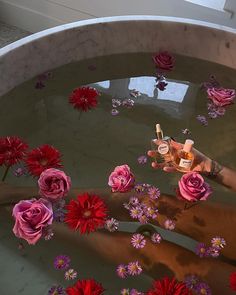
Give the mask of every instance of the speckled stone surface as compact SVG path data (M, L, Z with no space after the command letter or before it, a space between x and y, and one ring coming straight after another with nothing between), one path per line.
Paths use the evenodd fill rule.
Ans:
M12 26L2 22L0 22L0 48L3 47L7 45L31 34L30 32L24 31L21 29L14 26Z
M2 95L23 82L41 73L72 62L100 56L125 53L154 52L167 49L173 53L201 59L221 64L236 69L236 63L235 55L236 49L236 30L212 24L191 20L165 17L139 16L122 16L81 21L56 27L34 34L0 49L0 95Z

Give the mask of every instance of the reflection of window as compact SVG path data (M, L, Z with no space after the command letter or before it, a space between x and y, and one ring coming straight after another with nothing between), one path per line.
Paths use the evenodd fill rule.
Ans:
M108 80L106 81L104 81L95 83L95 85L97 85L103 88L108 89L110 86L110 81Z
M181 103L183 100L188 89L189 85L186 83L182 83L174 81L168 80L168 84L165 90L163 91L158 91L158 99L165 100L169 100ZM148 97L153 98L154 96L154 92L156 81L155 82L155 77L151 77L146 76L142 77L138 77L132 78L130 80L129 88L130 90L135 89L139 91L143 94L146 94Z
M226 0L185 0L185 1L200 5L211 8L221 10L223 10L225 5Z

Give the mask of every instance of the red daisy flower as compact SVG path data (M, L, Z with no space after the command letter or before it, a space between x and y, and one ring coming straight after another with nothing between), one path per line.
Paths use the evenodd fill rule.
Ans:
M0 140L0 165L4 165L8 167L13 165L17 163L22 160L28 147L29 146L18 137L14 136L9 136L7 137L1 137Z
M59 151L52 146L46 144L41 146L30 151L27 155L25 162L28 169L31 174L31 175L38 176L45 170L51 168L58 168L62 167L61 162L61 155Z
M95 195L89 195L87 192L82 195L78 195L76 200L71 200L69 204L66 207L68 211L65 217L65 221L69 227L75 230L79 230L81 234L93 232L99 228L104 226L107 216L107 207L103 200L99 196Z
M175 278L171 279L167 277L166 277L161 280L155 280L153 283L152 289L150 289L147 293L147 295L192 295L192 293L186 286L183 282L178 282Z
M236 291L236 272L234 272L232 273L231 274L229 279L230 283L230 288L234 291Z
M79 280L74 284L76 285L67 288L66 291L67 295L102 295L104 291L104 289L102 285L94 280L95 279L86 279L84 280Z
M79 87L72 92L69 97L69 102L73 105L75 109L81 110L86 112L87 111L97 106L97 96L99 95L98 91L94 88L90 87Z

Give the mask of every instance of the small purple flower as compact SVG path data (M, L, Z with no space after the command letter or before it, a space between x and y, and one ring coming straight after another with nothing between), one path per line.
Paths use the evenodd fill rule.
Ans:
M184 280L184 282L187 288L192 289L196 288L195 287L199 282L199 280L197 276L193 275L188 275L190 276L186 276Z
M144 188L143 184L136 184L134 188L135 192L138 193L143 193L145 190L145 186Z
M143 224L147 224L148 222L148 217L146 215L142 215L138 218L140 223Z
M143 235L139 234L133 234L131 239L131 243L134 248L138 249L142 248L146 245L146 241Z
M214 258L215 258L219 257L220 253L220 249L218 248L213 247L209 247L208 250L208 255Z
M119 114L119 111L116 109L112 109L111 112L112 115L115 116Z
M124 289L126 288L122 289L120 294L123 295L130 295L129 289Z
M65 255L60 255L56 257L54 261L54 266L56 269L60 269L64 270L68 269L70 265L70 261L71 261L69 256Z
M157 218L158 210L159 209L155 209L152 207L146 207L144 210L146 216L150 218L155 219Z
M215 237L214 239L213 237L211 241L212 247L220 249L221 248L223 249L226 244L226 242L224 238L219 237Z
M167 219L166 221L165 219L164 225L165 229L170 230L174 230L175 228L175 222L173 220L169 219Z
M48 228L45 233L44 239L47 241L52 239L54 235L52 228Z
M143 164L142 165L146 164L148 159L147 160L147 156L143 155L142 155L140 156L139 156L137 160L139 164Z
M121 106L122 103L121 100L117 99L112 99L112 107L115 108Z
M152 233L151 240L152 242L156 244L159 244L161 242L162 238L160 234L158 233L154 233L153 235Z
M58 208L54 210L53 211L53 221L58 222L64 222L66 210L62 208Z
M150 198L154 200L159 198L160 196L160 190L157 188L153 186L154 187L150 187L148 190L148 194Z
M76 278L77 277L77 273L74 269L70 269L66 271L64 276L66 280L72 280Z
M134 89L133 88L130 92L130 96L136 98L139 96L141 96L141 93L138 91Z
M208 124L208 122L205 116L201 115L197 115L196 119L204 126L207 126Z
M209 255L209 251L207 246L203 243L198 243L195 249L195 253L201 258L210 256Z
M129 294L132 295L144 295L144 293L139 291L135 289L131 289Z
M48 295L66 295L66 292L64 288L60 286L52 286L48 292Z
M195 286L194 290L196 294L197 295L203 295L201 294L208 295L212 295L212 293L210 287L205 282L201 282L199 283Z
M218 107L216 110L217 115L219 116L223 116L225 113L225 108L223 107Z
M139 207L141 206L138 206L130 208L130 216L135 219L141 218L139 217L143 214L143 210Z
M124 208L128 210L130 210L132 207L130 203L123 203Z
M116 219L112 218L108 219L107 219L105 223L105 226L104 226L108 231L113 232L117 230L118 230L119 223Z
M215 76L213 75L211 75L208 82L204 82L202 85L202 87L206 89L206 90L210 88L219 88L220 86L219 82L217 81Z
M186 129L182 129L182 133L185 135L190 135L191 133L191 131L189 129L185 128Z
M208 112L208 116L212 119L214 119L218 117L217 113L214 111L210 112Z
M123 264L122 264L118 265L118 266L116 270L117 275L121 278L125 278L127 275L127 266Z
M13 174L17 177L19 177L23 175L26 175L27 171L26 173L26 169L20 167L16 168L13 172Z
M125 99L122 103L123 106L127 108L132 108L134 105L134 100L130 99Z
M134 262L130 262L127 267L128 271L128 274L133 276L138 275L140 275L142 272L142 268L139 263L140 262L136 261Z
M157 87L160 91L164 91L165 90L167 85L169 84L163 81L161 81L156 84L156 89Z
M130 197L129 203L134 206L141 204L139 203L139 199L137 197L131 196L133 197Z

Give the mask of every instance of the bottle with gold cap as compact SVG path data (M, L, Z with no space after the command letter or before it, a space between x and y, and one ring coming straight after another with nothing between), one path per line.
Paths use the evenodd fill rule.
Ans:
M194 142L193 140L187 139L186 140L182 149L176 152L174 159L174 165L178 171L186 172L190 171L194 160L194 154L192 153L192 149Z
M160 124L156 124L156 135L157 139L156 144L152 142L152 148L154 148L157 152L157 154L155 158L156 163L160 164L163 163L169 162L171 161L170 146L170 137L166 136L164 138L163 133Z

